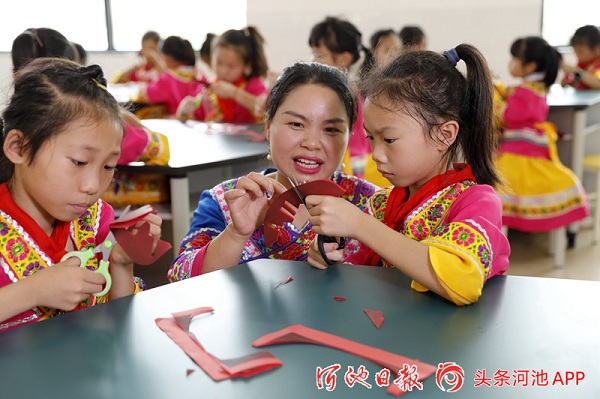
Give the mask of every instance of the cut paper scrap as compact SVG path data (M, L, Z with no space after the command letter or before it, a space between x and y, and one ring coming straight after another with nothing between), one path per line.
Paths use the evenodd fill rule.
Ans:
M365 313L377 328L379 329L383 323L384 319L382 311L371 310L365 309L364 311Z
M269 370L282 365L281 361L269 352L264 351L232 359L221 360L209 353L198 341L189 330L189 326L193 318L199 315L213 312L212 307L201 307L185 311L172 313L172 317L154 319L157 326L171 339L201 368L215 381L240 377L249 377Z
M337 301L344 301L348 299L346 297L338 296L333 296L333 299Z
M278 228L287 222L292 222L294 217L288 210L290 205L297 209L302 201L293 187L277 197L270 205L265 215L264 222L264 241L266 246L271 246L276 242L278 235ZM310 195L327 195L340 197L345 193L345 189L333 181L326 179L320 179L300 184L296 186L304 198Z
M406 365L415 366L419 381L421 382L436 372L437 367L420 361L399 355L377 348L346 339L338 336L313 329L297 324L272 333L267 334L254 341L252 345L255 347L262 347L271 345L295 343L305 343L325 346L346 352L372 362L381 367L389 369L394 376ZM399 386L391 382L387 389L388 393L395 396L400 396L404 393Z
M193 369L187 369L186 372L186 377L193 373L195 370Z
M289 277L276 283L275 287L274 287L275 289L282 285L286 284L294 280L293 276L289 276Z
M111 223L109 226L117 242L135 263L141 265L149 265L153 263L157 260L172 247L170 243L159 239L153 254L152 252L153 238L150 234L150 223L144 223L134 234L129 228L133 227L143 219L148 214L155 212L149 204L132 211L126 212L120 217Z
M132 259L134 263L141 265L149 265L153 263L161 257L165 253L172 248L171 244L163 240L159 240L153 254L152 247L154 239L150 234L150 223L144 223L134 234L130 229L120 228L110 228L117 242L123 249L128 256Z

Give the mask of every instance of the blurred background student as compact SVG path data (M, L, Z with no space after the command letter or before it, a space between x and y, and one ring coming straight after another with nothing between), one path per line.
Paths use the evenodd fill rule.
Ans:
M402 49L406 51L407 50L425 50L427 47L426 37L425 33L421 27L414 25L407 25L400 29L399 34L402 44Z
M571 39L570 43L576 55L578 61L576 66L563 63L562 68L565 75L561 83L564 85L569 85L579 89L600 89L600 29L592 25L586 25L577 29Z
M262 115L256 112L259 107L258 101L264 101L264 95L268 93L263 79L267 76L268 66L264 50L264 39L255 27L249 26L240 30L232 29L227 31L217 38L211 53L213 67L216 77L214 83L199 85L196 91L182 100L177 111L177 116L181 119L188 119L192 117L197 120L230 123L256 123L262 119Z
M11 51L11 55L13 66L13 73L15 73L25 65L31 61L38 58L56 57L65 58L71 60L76 60L74 48L71 43L62 33L50 28L43 27L41 28L28 28L16 37L13 41Z
M156 68L156 58L153 54L158 53L161 39L159 34L154 31L148 31L143 35L141 43L141 49L139 55L142 60L120 74L114 79L114 83L126 83L132 81L149 82L158 79L159 72Z
M397 33L392 29L381 29L373 33L370 39L371 52L372 52L374 61L376 66L381 67L385 66L393 59L397 56L401 48L401 42Z
M197 79L202 80L209 82L214 81L216 77L214 72L212 68L212 47L214 46L215 40L218 36L213 33L207 33L205 39L200 48L198 52L198 57L196 65L197 73Z

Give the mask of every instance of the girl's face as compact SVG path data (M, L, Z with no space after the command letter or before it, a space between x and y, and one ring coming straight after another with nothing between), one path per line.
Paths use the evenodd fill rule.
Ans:
M112 120L93 121L83 117L68 124L65 129L44 143L36 154L30 165L28 158L16 165L12 189L15 200L19 206L41 225L40 226L50 233L56 220L71 221L77 218L96 202L108 187L112 179L121 152L122 132L120 127Z
M273 163L278 170L276 179L287 187L291 186L286 177L294 177L300 182L310 181L318 179L328 179L341 164L349 140L349 119L342 101L332 89L316 84L304 84L293 89L281 104L270 122L266 124L267 137L270 141L270 147Z
M579 62L583 64L589 63L599 57L600 57L600 46L593 48L587 45L583 44L577 44L572 46L573 50L574 51Z
M430 139L423 127L419 122L402 110L390 112L367 99L363 108L364 125L367 136L371 143L373 159L377 166L378 171L396 187L409 187L410 195L414 194L417 190L433 177L445 171L444 155L448 146ZM382 104L385 108L392 107L387 100L377 98L376 102Z
M244 62L243 57L236 51L230 48L220 46L216 46L214 50L213 63L213 69L219 79L232 83L236 82L242 77L247 66Z
M373 52L374 57L377 65L382 67L388 64L398 53L401 47L401 43L400 39L397 35L394 34L382 37Z
M321 40L318 47L311 47L313 54L313 61L322 64L335 67L343 70L349 67L351 65L345 65L343 58L340 54L332 52L326 45L324 41Z
M523 62L519 57L512 56L511 60L509 63L509 71L513 77L518 78L522 78L534 72L536 68L536 63L532 62L525 64Z

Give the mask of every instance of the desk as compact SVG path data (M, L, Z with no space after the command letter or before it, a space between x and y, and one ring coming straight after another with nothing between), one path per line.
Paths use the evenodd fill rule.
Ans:
M583 158L586 154L586 136L590 134L600 132L600 90L576 90L571 87L565 87L555 84L551 88L547 97L547 101L550 107L548 120L556 124L559 131L571 134L572 138L570 150L570 159L567 163L577 176L582 180L583 174Z
M408 399L471 398L502 399L519 398L536 399L597 398L600 391L600 317L596 307L600 301L600 282L512 276L498 276L489 281L479 302L466 307L458 307L434 295L418 293L410 288L408 279L395 269L358 266L336 265L322 272L301 262L262 260L156 288L139 294L0 334L0 372L3 398L178 398L392 398L373 382L379 366L334 349L302 344L275 345L258 349L251 347L251 342L266 334L297 323L437 366L441 362L455 362L465 370L465 384L454 396L440 390L433 376L423 382L423 391L414 391L402 396ZM284 366L250 378L214 382L156 326L154 319L199 306L212 306L216 312L194 320L190 329L206 349L218 358L225 359L269 350L283 362ZM490 378L498 370L543 370L549 374L549 386L531 386L473 387L476 371L485 369ZM330 392L316 388L316 367L327 367L338 362L344 370L362 365L371 373L366 381L374 385L370 390L358 384L351 388L344 383L343 373L338 372L336 388ZM557 372L569 372L585 372L585 378L577 387L572 380L568 386L550 386ZM364 314L363 309L382 310L385 320L378 330ZM293 275L294 280L275 289L275 283ZM346 296L346 301L335 301L331 296ZM186 377L186 369L196 370Z
M250 162L256 162L258 166L260 161L266 160L269 145L265 142L250 142L247 137L223 134L207 128L207 124L195 123L186 123L173 119L148 119L141 121L145 126L168 137L170 150L170 160L168 165L164 166L126 165L119 166L119 170L129 172L163 174L169 176L171 200L170 212L172 217L174 254L178 252L179 245L190 227L190 174L194 172L207 171L217 168L225 168L224 177L233 178L234 166ZM211 188L211 184L202 188ZM218 176L220 182L223 176Z

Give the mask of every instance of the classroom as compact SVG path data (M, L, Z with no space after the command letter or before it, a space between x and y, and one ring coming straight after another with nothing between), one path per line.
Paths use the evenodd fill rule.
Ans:
M0 367L6 397L92 398L293 397L374 397L441 398L453 391L466 398L588 398L600 393L600 318L593 309L600 299L600 84L600 43L595 47L597 61L583 62L574 34L581 26L600 28L597 12L584 13L557 0L344 1L284 3L271 0L224 0L212 5L183 0L160 12L142 1L91 0L84 11L77 0L37 3L39 10L0 26L0 106L3 149L0 155ZM33 54L17 69L13 39L18 36L43 53L54 47L45 40L56 33L64 55L59 59ZM401 27L419 27L426 38L422 49L402 47ZM383 62L370 56L386 36L395 43ZM210 35L210 61L200 58ZM30 5L14 5L19 16ZM529 111L534 122L518 119Z

